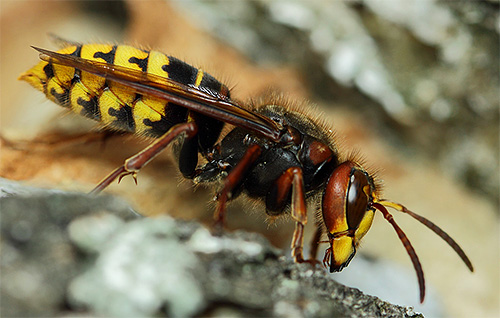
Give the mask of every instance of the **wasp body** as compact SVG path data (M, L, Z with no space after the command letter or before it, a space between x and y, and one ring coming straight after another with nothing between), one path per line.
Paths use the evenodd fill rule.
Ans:
M20 76L56 103L75 112L100 122L107 127L157 138L147 148L130 158L98 184L93 193L100 192L116 179L131 174L135 177L138 171L179 136L176 153L182 174L198 183L220 181L223 187L217 194L218 203L214 216L217 226L223 225L226 203L241 193L263 200L269 215L290 214L296 225L292 240L292 256L296 262L315 261L318 243L329 243L322 263L332 271L341 271L351 260L361 239L370 228L376 210L380 211L393 226L411 258L418 277L421 302L425 295L425 281L419 260L410 242L385 207L390 207L414 217L444 239L459 255L472 272L472 265L463 251L453 239L432 222L410 211L402 205L382 199L378 185L374 178L353 159L340 158L331 130L311 119L305 110L299 106L291 106L278 99L257 107L244 106L231 98L228 88L210 75L179 60L156 51L148 51L125 46L95 44L85 45L66 42L66 47L57 52L37 48L43 61ZM312 246L312 259L306 260L302 253L304 226L307 222L307 201L322 201L318 205L322 214ZM236 126L218 141L225 123ZM198 165L198 153L206 160L202 165ZM326 232L328 239L321 242L321 232Z

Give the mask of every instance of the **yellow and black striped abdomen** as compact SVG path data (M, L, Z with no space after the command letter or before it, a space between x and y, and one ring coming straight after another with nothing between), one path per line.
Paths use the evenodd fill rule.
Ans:
M74 112L98 121L111 128L157 137L161 135L174 125L187 120L188 111L184 108L160 99L140 95L123 85L108 81L104 78L75 68L42 61L19 77L45 94L47 98L64 107L69 108ZM57 52L71 55L92 61L103 62L171 79L182 84L197 87L203 90L229 97L227 87L208 74L177 59L156 51L147 51L124 45L92 44L69 46ZM219 135L221 123L210 135Z

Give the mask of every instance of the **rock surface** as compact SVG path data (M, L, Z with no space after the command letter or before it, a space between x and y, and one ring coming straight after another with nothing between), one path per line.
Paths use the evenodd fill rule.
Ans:
M18 316L58 316L79 313L103 316L163 316L182 317L205 316L326 317L420 317L411 308L396 306L335 282L325 270L305 264L295 264L279 250L273 247L261 235L239 231L214 237L209 230L198 223L177 220L169 217L141 218L123 201L109 196L89 197L84 194L21 187L13 182L1 180L1 276L2 281L0 315L5 317Z

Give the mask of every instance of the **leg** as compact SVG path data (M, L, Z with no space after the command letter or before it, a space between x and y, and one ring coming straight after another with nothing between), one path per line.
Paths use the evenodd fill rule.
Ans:
M295 262L300 263L304 262L303 251L303 241L304 227L307 222L307 213L303 179L302 170L297 167L292 167L287 170L286 173L291 173L293 177L292 180L292 189L291 212L291 216L296 222L295 230L293 235L291 247L292 251L292 256Z
M290 167L277 179L266 199L266 207L273 212L279 212L283 210L290 196L290 190L292 191L291 200L291 216L296 222L295 230L293 235L291 247L293 260L298 263L305 262L314 262L314 260L305 260L303 256L303 245L304 227L307 222L307 216L305 195L302 171L299 167Z
M179 165L179 169L183 176L188 179L192 179L198 163L198 139L195 134L192 138L185 138L182 144L179 155L178 161ZM196 121L196 114L190 111L188 113L187 122L196 124L199 131L199 122Z
M261 153L261 147L253 143L246 151L243 157L238 163L230 172L224 181L224 186L217 196L218 204L217 208L214 215L216 231L220 231L222 227L224 222L225 212L225 207L227 202L231 197L231 193L235 188L242 180L245 174L253 163L257 160Z
M292 245L291 243L292 252L292 256L294 260L294 262L298 263L302 263L306 261L305 260L303 256L303 244L304 224L302 223L297 221L292 239Z
M133 156L125 160L123 165L116 169L98 184L89 194L97 194L103 190L113 182L117 178L121 179L123 177L130 174L136 179L137 172L162 151L177 137L183 133L187 134L187 138L191 138L197 134L197 125L191 122L189 123L184 123L178 124L169 129L166 133L140 152Z

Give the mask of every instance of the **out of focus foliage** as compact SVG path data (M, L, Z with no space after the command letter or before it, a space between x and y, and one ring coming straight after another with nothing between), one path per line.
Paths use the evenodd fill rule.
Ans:
M185 1L177 3L200 24L210 30L222 40L229 43L260 63L280 63L295 64L306 78L313 100L321 100L332 107L345 106L366 114L367 122L376 130L384 130L388 139L411 154L418 151L437 161L442 169L474 190L484 194L497 202L499 190L499 80L499 4L495 1L386 1L366 0L362 1L242 1L230 4L226 1Z

